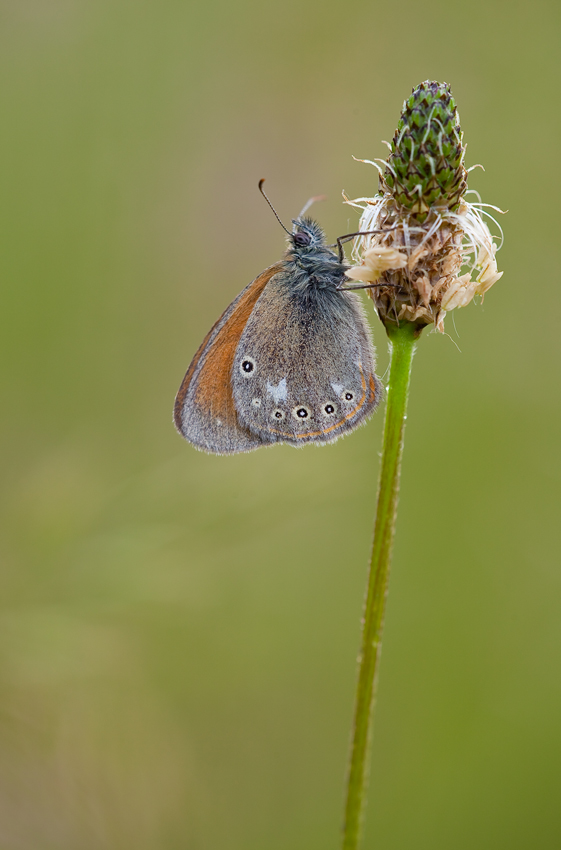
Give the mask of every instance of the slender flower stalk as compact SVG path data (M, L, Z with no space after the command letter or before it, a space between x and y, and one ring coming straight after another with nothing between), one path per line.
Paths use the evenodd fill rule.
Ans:
M347 276L367 288L390 341L391 362L373 545L364 614L343 833L343 850L355 850L359 847L369 768L373 715L397 509L404 430L412 361L415 345L424 327L432 324L442 332L446 313L466 305L477 295L482 297L499 278L495 256L498 247L483 218L489 205L465 201L468 173L464 165L465 148L456 107L449 85L428 81L418 86L405 103L386 163L371 162L379 171L380 190L376 196L346 202L363 210L354 250L356 265L347 271Z
M419 332L413 323L406 322L388 327L391 353L391 361L384 431L384 437L373 544L364 613L359 675L357 689L345 812L343 850L355 850L358 846L369 765L369 755L372 733L372 719L379 662L390 566L397 511L401 462L411 368L416 338Z

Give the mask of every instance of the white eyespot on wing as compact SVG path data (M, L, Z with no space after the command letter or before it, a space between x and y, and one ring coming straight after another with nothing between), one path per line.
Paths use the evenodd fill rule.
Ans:
M267 381L267 386L266 388L269 395L271 395L275 403L278 404L278 402L286 400L287 396L287 385L286 378L282 378L276 386Z
M344 388L344 385L336 382L331 382L331 385L334 391L337 395L338 396L340 396Z
M302 421L311 417L311 410L307 407L303 405L299 405L292 409L292 414L296 420Z
M246 356L248 357L243 357L240 363L240 370L241 374L245 377L251 376L255 369L255 361L252 357Z

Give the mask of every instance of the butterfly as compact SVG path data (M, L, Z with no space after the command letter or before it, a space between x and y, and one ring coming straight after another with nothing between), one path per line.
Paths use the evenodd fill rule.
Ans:
M381 382L375 373L375 353L369 328L359 296L345 289L345 264L342 243L355 233L337 239L338 253L332 251L318 222L304 215L309 203L294 221L288 236L288 247L282 259L259 274L228 307L207 334L191 363L175 399L174 420L178 432L197 449L216 454L247 452L276 443L286 443L295 446L330 443L359 426L375 411L382 394ZM262 180L258 186L277 216L262 188Z

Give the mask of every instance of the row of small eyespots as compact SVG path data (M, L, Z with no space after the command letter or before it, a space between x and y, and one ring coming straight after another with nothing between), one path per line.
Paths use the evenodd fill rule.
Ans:
M309 419L312 415L310 408L300 405L293 408L291 412L294 418L301 421ZM323 416L331 416L337 412L337 408L335 404L328 402L323 405L322 412ZM286 414L282 409L278 408L270 415L277 420L281 420L285 418ZM345 401L352 401L355 395L349 391L344 394ZM252 401L254 407L261 407L261 400L255 397Z
M298 420L304 420L311 417L311 411L306 407L301 405L292 409L292 415ZM249 375L255 370L255 362L250 358L245 358L241 363L240 369L242 374ZM332 402L327 402L323 407L322 414L326 416L332 416L336 411L336 407ZM275 419L280 420L284 419L286 414L282 409L278 408L271 414ZM341 394L342 399L348 402L354 400L354 395L351 391L346 391ZM261 401L259 398L255 398L251 401L254 407L261 407Z

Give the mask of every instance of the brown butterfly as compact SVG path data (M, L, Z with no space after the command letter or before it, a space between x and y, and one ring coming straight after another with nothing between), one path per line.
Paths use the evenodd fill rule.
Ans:
M381 397L381 384L375 373L375 355L371 335L359 297L345 289L345 270L342 243L354 233L338 239L338 255L327 244L321 227L305 214L308 204L294 221L283 260L265 270L238 295L207 334L188 369L175 400L174 422L181 435L198 449L218 454L245 452L278 442L297 446L328 443L355 429L374 411Z

